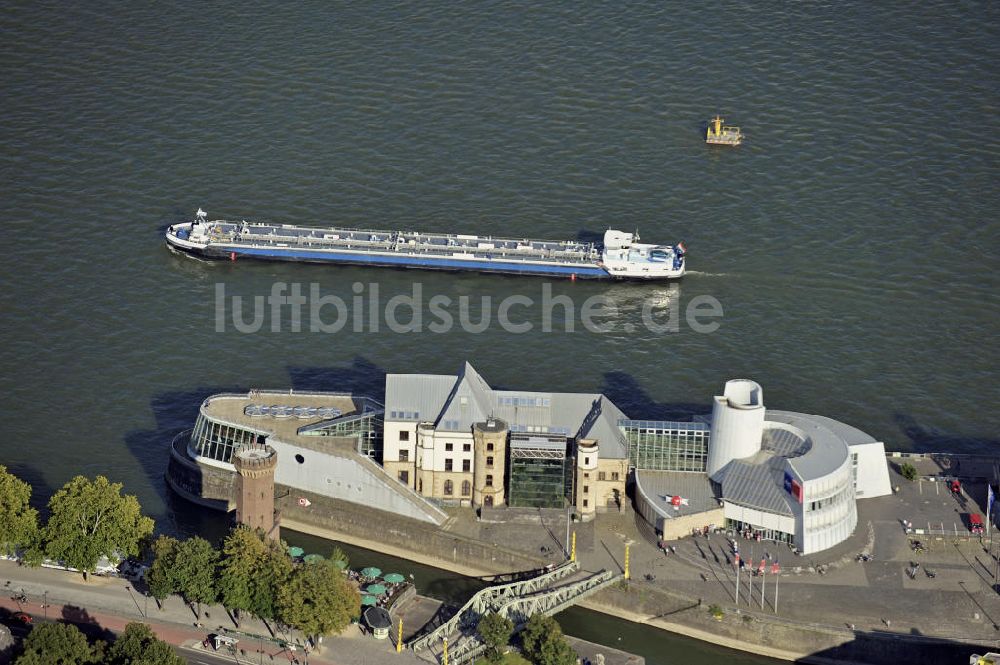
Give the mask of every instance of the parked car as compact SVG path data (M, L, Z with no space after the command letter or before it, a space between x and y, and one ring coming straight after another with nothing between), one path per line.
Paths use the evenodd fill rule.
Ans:
M29 625L33 623L33 619L31 615L25 612L17 611L19 612L14 612L11 616L13 620L21 623L25 625Z
M969 514L967 517L968 526L972 534L979 535L984 534L984 525L982 516L979 514Z

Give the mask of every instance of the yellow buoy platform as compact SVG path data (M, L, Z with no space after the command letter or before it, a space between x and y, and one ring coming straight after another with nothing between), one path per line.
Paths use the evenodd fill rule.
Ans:
M737 146L740 145L744 136L739 127L729 126L723 126L724 120L717 115L709 124L706 135L706 144Z

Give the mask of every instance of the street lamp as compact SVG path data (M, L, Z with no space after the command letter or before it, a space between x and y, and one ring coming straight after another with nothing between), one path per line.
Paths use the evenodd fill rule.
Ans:
M47 600L47 591L46 589L43 593L43 611L44 617L47 621L47 609L48 605Z

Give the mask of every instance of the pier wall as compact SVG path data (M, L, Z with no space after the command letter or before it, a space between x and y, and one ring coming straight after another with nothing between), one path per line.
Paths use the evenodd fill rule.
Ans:
M959 642L913 634L839 629L808 622L774 617L745 610L738 612L733 608L723 607L724 615L721 621L714 620L708 612L708 603L669 592L616 584L579 603L583 607L727 647L780 659L806 663L864 663L872 665L897 665L901 663L957 662L975 648L970 642ZM994 650L996 644L982 644L980 650Z
M523 553L451 533L432 523L420 521L379 509L275 483L276 508L281 512L282 527L350 543L471 575L487 574L539 568L549 562ZM236 496L235 472L193 461L184 454L184 445L175 445L168 467L167 480L171 487L186 499L219 511L228 511L234 509Z

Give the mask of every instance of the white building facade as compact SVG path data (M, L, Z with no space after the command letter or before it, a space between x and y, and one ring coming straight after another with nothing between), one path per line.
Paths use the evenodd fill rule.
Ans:
M726 527L766 540L787 542L803 553L817 552L834 546L850 537L857 527L857 500L891 494L884 444L851 426L826 417L765 409L762 388L752 380L738 379L727 382L722 395L714 397L704 474L688 472L691 467L649 471L637 466L636 472L643 481L637 487L656 487L661 498L637 491L640 512L666 534L669 522L690 513L665 505L662 497L672 495L671 486L702 498L700 510L707 511L712 496L720 503Z

